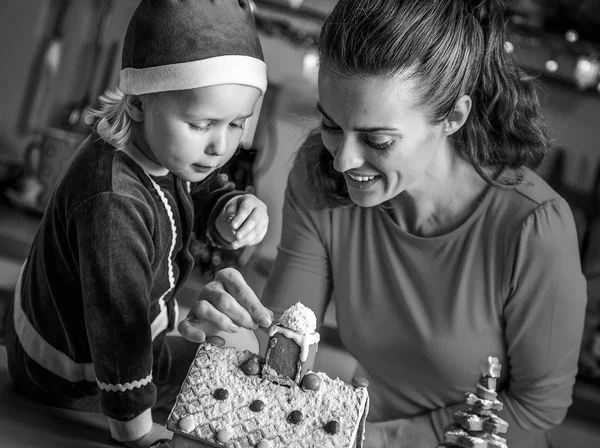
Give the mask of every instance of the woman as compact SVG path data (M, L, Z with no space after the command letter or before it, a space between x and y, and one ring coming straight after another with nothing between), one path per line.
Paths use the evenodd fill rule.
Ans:
M507 437L510 447L546 447L545 432L562 421L570 404L578 356L586 298L573 218L568 205L533 172L547 153L547 137L532 83L515 67L504 47L506 35L501 1L431 0L340 0L327 20L320 36L319 109L322 115L321 134L312 134L301 149L289 178L283 214L283 230L278 255L264 292L263 304L277 313L299 300L322 317L331 297L335 299L340 337L360 365L358 374L370 379L371 405L366 447L435 447L467 392L474 389L479 375L479 360L488 355L499 357L503 367L498 389L505 409L498 414L510 424ZM193 313L196 324L185 322L179 328L188 337L204 337L209 324L224 329L231 323L254 328L250 317L266 313L236 275L228 271L204 291Z

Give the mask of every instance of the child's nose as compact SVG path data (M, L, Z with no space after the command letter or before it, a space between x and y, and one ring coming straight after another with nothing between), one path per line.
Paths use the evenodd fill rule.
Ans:
M223 133L219 133L214 135L207 145L205 152L209 155L220 156L224 155L227 151L227 144L226 137Z

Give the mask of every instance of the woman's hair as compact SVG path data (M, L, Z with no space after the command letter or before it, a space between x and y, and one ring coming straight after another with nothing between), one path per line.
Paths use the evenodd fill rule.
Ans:
M425 106L432 124L442 122L453 110L459 96L468 95L472 98L472 108L466 123L451 137L455 149L468 159L482 178L496 187L508 188L522 181L522 167L537 168L543 160L549 148L548 132L540 116L539 105L533 80L517 67L510 52L504 49L507 41L504 2L499 0L339 0L322 28L319 41L320 69L326 69L343 77L389 76L400 75L415 82L421 105ZM316 184L330 185L325 191L329 204L347 203L348 197L344 182L339 181L341 174L333 170L333 157L319 145L309 145L297 162L304 163ZM494 179L491 172L506 168L515 175Z

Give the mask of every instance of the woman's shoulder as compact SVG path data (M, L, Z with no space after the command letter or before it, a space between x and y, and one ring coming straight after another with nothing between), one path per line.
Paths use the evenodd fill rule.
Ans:
M536 173L528 168L523 168L523 174L522 181L516 187L501 191L496 195L500 198L496 206L504 210L505 219L512 221L513 225L522 227L533 220L539 222L535 228L556 226L574 228L574 220L572 212L567 202Z

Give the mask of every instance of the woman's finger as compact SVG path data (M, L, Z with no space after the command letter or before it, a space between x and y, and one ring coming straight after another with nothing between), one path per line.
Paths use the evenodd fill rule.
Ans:
M253 290L247 284L240 273L236 270L232 268L226 268L217 272L215 280L223 284L225 290L248 312L255 323L263 327L267 327L271 325L273 318L273 314L270 310L263 306ZM254 328L246 327L251 329L255 329L256 325Z

